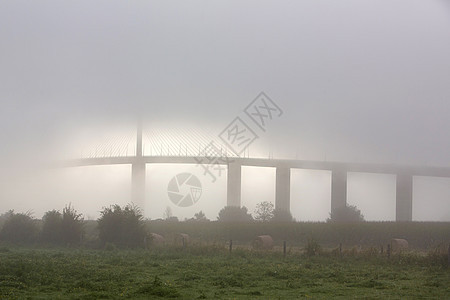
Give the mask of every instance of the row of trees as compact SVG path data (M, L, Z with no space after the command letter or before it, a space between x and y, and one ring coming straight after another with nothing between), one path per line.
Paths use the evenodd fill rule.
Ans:
M16 243L28 243L39 242L63 245L76 245L81 243L83 239L85 222L81 214L76 211L72 206L68 205L62 211L52 210L45 213L41 222L33 218L30 213L17 213L10 211L0 217L0 240ZM98 238L103 244L108 243L120 246L133 247L142 245L147 233L143 216L139 207L130 204L125 206L113 205L103 209L97 222ZM289 212L275 210L271 202L262 202L256 206L255 219L262 222L292 222L293 219ZM250 222L255 220L245 207L230 207L223 208L219 213L218 222ZM330 217L329 222L346 221L363 221L363 217L358 209L353 206L348 206L334 212ZM205 214L201 211L188 221L207 221ZM172 216L168 216L169 221Z
M38 242L60 245L77 245L81 243L83 239L85 231L85 225L84 218L71 205L67 205L62 211L52 210L45 213L41 221L34 219L30 213L16 213L13 211L9 211L0 217L1 228L0 235L1 240L14 243L27 244ZM100 218L97 220L98 238L102 243L111 243L120 246L134 247L142 244L147 233L146 233L143 215L138 207L130 204L123 207L116 205L104 208L101 212Z
M37 221L32 217L31 213L15 213L12 209L1 216L1 220L2 226L0 232L0 238L7 241L19 243L30 243L39 240L48 243L75 244L80 242L83 232L83 220L82 215L78 213L70 204L64 208L61 212L54 210L46 212L42 219L42 228L39 227Z
M257 204L255 211L255 215L254 219L248 211L246 207L224 207L219 213L218 220L228 222L245 222L254 220L264 222L290 222L295 221L289 211L278 210L274 208L274 205L270 202L265 201ZM364 221L364 217L356 206L349 205L336 209L327 220L327 222L359 222Z
M294 221L292 215L288 212L283 211L275 209L273 203L267 201L263 201L265 202L258 203L254 212L254 216L248 212L248 210L245 206L241 207L237 207L229 206L225 207L220 211L218 215L217 220L223 222L238 222L259 221L268 222L266 221L283 222L289 222ZM165 220L170 221L179 221L177 217L173 216L171 208L168 206L165 210L163 216ZM185 219L185 221L210 221L202 211L196 213L193 218L189 219Z
M261 221L265 222L269 221L280 222L289 222L294 221L292 215L288 212L283 211L274 209L274 205L270 202L266 201L258 204L253 215L249 213L247 207L237 207L229 206L225 207L220 211L218 215L217 220L221 222L238 222ZM194 214L194 217L189 219L185 219L185 221L210 221L202 211ZM168 206L165 210L163 216L165 220L170 221L179 221L177 217L173 216L171 208Z
M268 222L290 222L295 221L289 211L275 210L273 204L269 202L262 202L257 205L255 212L255 218L251 215L246 207L238 207L228 206L223 208L219 213L218 217L218 221L227 222L247 222L257 220L255 221Z
M247 207L236 207L228 206L223 208L219 213L217 219L218 221L229 222L246 222L250 221L273 222L291 222L295 220L289 211L277 210L271 202L265 201L257 204L256 208L253 215L249 213ZM364 217L356 206L348 205L335 210L333 213L330 213L330 218L327 219L327 222L357 222L364 221ZM209 221L206 217L204 213L201 211L195 214L193 218L189 219L185 219L185 221ZM178 221L178 218L172 215L171 207L167 207L164 213L164 219L170 221Z

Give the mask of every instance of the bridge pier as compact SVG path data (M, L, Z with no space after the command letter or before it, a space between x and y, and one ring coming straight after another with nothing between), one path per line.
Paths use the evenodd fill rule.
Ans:
M338 209L347 206L347 170L332 170L331 187L331 214L333 215Z
M228 163L227 180L227 206L232 206L241 207L241 164L233 162Z
M412 206L413 184L413 176L410 174L397 174L396 185L396 221L412 221Z
M143 162L136 162L132 164L132 192L131 190L133 204L137 205L141 209L143 214L145 210L145 190L146 168L146 164Z
M290 212L290 167L276 167L276 187L275 208L276 210Z
M145 211L145 189L146 169L146 165L142 158L143 157L142 148L142 129L143 131L142 119L139 119L137 128L136 145L136 160L132 164L132 203L136 205L141 209L143 216Z

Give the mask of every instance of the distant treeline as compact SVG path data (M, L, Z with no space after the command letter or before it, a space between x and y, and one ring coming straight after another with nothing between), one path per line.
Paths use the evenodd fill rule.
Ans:
M206 244L224 244L233 239L233 244L240 245L250 244L255 237L261 235L268 235L272 236L276 244L281 245L285 240L289 246L304 246L311 237L325 247L335 247L340 244L345 247L362 246L376 247L388 244L392 238L406 239L409 243L410 247L418 249L430 249L449 243L450 233L450 222L327 222L317 223L282 221L255 221L247 217L237 220L224 215L224 211L218 221L208 221L201 212L191 219L182 221L169 217L165 220L144 220L139 208L132 205L122 207L115 205L103 209L98 220L84 220L81 214L69 205L64 208L61 212L54 210L45 213L42 219L35 219L30 214L11 211L5 213L0 216L0 239L3 243L26 244L41 244L96 248L100 248L110 245L121 247L146 247L151 237L150 233L156 233L165 237L166 243L171 243L177 234L183 233L189 236L191 243Z

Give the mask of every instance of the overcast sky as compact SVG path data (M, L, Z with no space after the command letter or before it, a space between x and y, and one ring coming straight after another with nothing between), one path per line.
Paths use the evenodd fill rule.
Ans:
M230 122L262 91L266 92L285 112L250 148L250 155L305 159L428 165L450 167L450 5L448 1L397 0L354 1L110 1L30 1L9 0L0 2L0 137L2 142L0 162L5 166L18 160L54 157L64 151L80 153L88 146L80 137L87 132L113 136L123 124L131 124L137 112L144 116L147 130L162 132L168 127L217 134ZM13 208L20 210L33 209L38 216L42 210L61 207L69 200L93 215L110 200L129 202L129 169L101 167L96 172L88 168L72 171L69 189L88 190L81 194L60 191L59 200L49 200L40 208L34 206L28 198L53 198L43 193L30 195L17 192L25 185L11 185L7 179L11 167L3 167L0 212ZM349 203L356 203L372 219L393 219L395 215L395 178L349 174ZM300 200L291 206L298 219L323 219L328 216L329 174L296 171L293 197ZM414 219L450 220L450 181L415 178ZM148 184L154 186L151 218L160 217L168 202L165 187L169 179L184 167L167 170L156 165L148 175ZM256 199L253 188L274 180L274 170L256 171L249 167L243 188L243 201L251 208L262 199L273 201L274 188L270 185ZM215 204L200 203L186 211L173 207L180 217L188 217L200 209L208 211L211 219L225 202L225 182L209 188L202 197ZM114 186L110 192L89 190L76 178L91 176L95 186ZM373 213L374 193L385 209Z

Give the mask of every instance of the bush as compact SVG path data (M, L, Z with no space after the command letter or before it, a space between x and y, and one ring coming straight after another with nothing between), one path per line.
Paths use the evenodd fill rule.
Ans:
M219 213L218 217L218 221L223 222L246 222L253 221L253 217L248 212L246 207L226 206Z
M35 241L38 233L38 227L36 221L32 218L30 213L15 213L12 211L10 211L8 216L5 220L2 228L0 232L0 237L2 240L14 243L31 243Z
M209 221L206 217L206 215L202 212L204 211L199 211L201 212L195 213L194 218L195 221Z
M199 212L194 214L194 217L189 219L185 218L184 222L208 222L210 221L203 212L204 211L199 211Z
M337 209L332 213L330 213L330 218L326 220L328 221L326 222L362 222L364 221L364 217L361 213L361 212L356 206L348 205L344 206Z
M70 204L64 208L62 214L58 211L54 210L46 212L43 217L43 224L41 236L42 241L46 242L62 244L69 244L73 245L81 242L84 231L84 221L81 214L79 214Z
M313 256L319 254L321 250L321 247L319 243L313 238L309 238L306 245L304 249L307 256Z
M78 214L74 208L69 205L63 209L61 225L62 236L61 237L63 242L67 244L76 244L81 242L84 231L83 228L83 223L84 219L82 218L82 214Z
M41 238L42 241L52 243L61 243L61 226L62 216L60 212L56 210L51 211L47 211L44 215L42 219L43 223L42 227Z
M5 223L5 221L15 212L12 210L10 210L0 215L0 228L2 228L4 223Z
M139 208L129 204L122 209L119 205L115 205L105 208L101 211L101 215L98 221L99 237L102 242L114 244L118 246L124 246L131 247L142 246L146 233L144 225L143 217Z
M293 222L294 220L290 211L279 210L275 209L273 212L273 216L271 220L273 222L280 222L278 223L287 222Z

